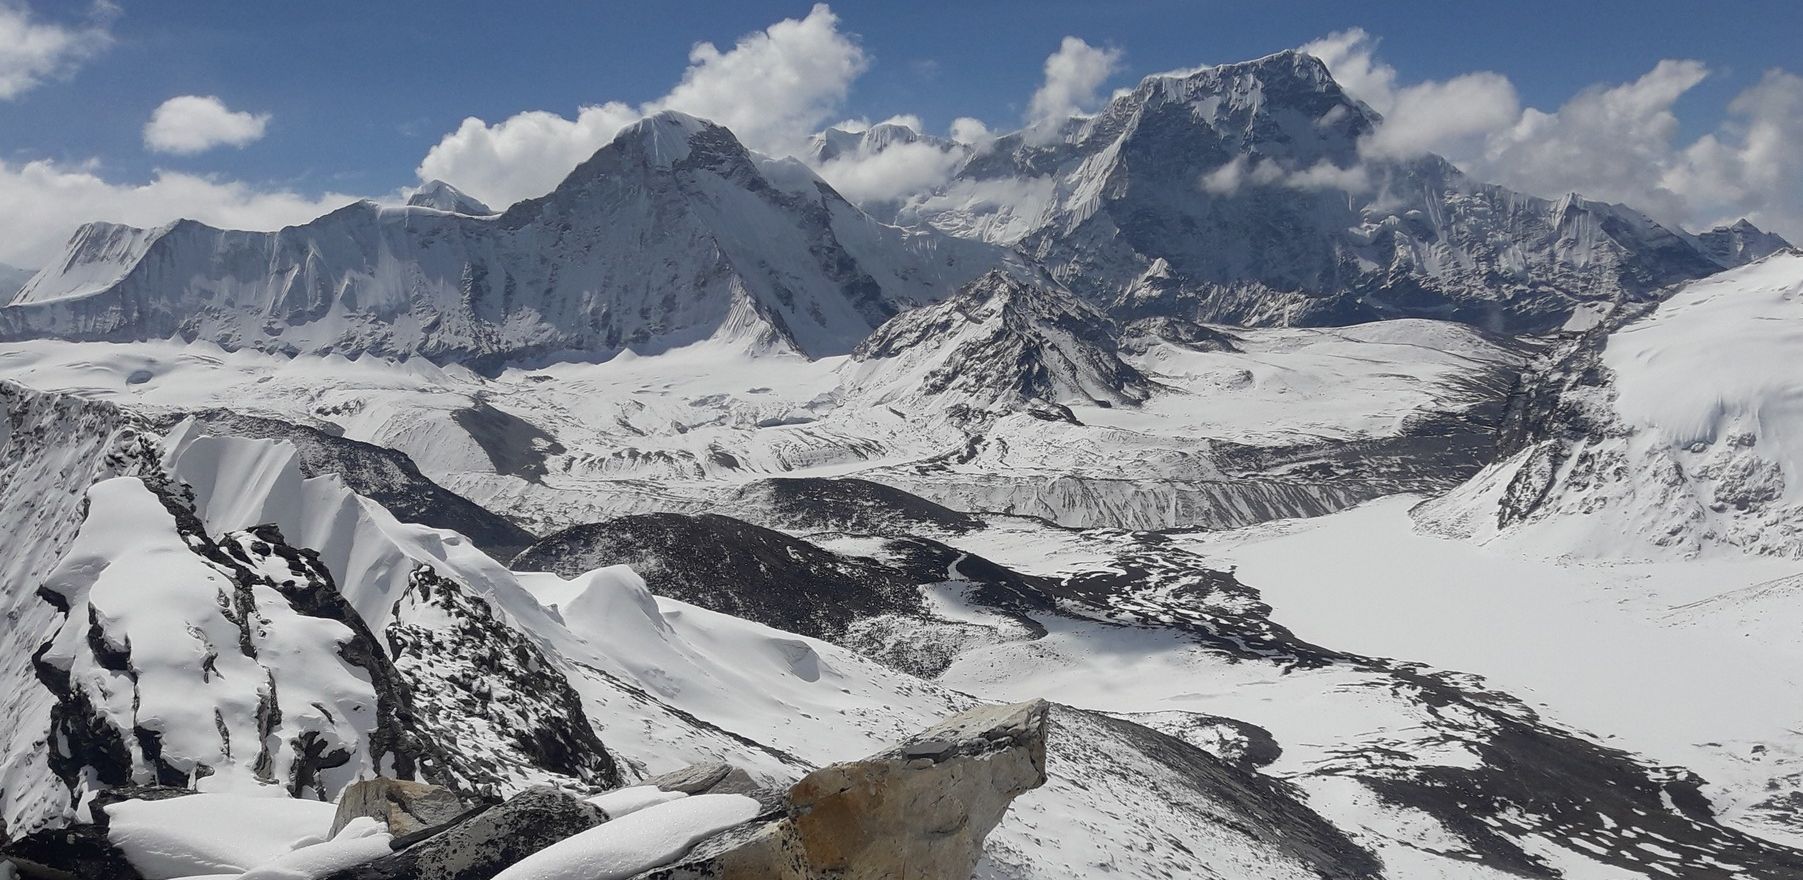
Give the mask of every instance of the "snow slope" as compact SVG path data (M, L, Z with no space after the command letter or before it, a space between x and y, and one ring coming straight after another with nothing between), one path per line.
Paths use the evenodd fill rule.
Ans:
M1405 495L1322 518L1193 537L1195 546L1258 588L1277 616L1303 638L1373 655L1402 657L1483 675L1489 685L1535 703L1546 715L1659 761L1689 768L1709 781L1703 790L1726 820L1771 838L1803 844L1803 827L1787 804L1803 787L1803 675L1797 674L1800 645L1788 635L1803 608L1797 592L1784 587L1803 567L1792 561L1747 558L1615 564L1561 564L1523 554L1505 542L1488 546L1416 533L1407 511L1419 500Z
M1785 367L1803 346L1803 255L1785 250L1753 264L1688 285L1650 311L1598 327L1537 368L1535 401L1521 419L1512 453L1450 495L1423 507L1418 518L1435 531L1509 543L1535 552L1591 558L1656 558L1740 551L1794 558L1803 554L1803 383Z

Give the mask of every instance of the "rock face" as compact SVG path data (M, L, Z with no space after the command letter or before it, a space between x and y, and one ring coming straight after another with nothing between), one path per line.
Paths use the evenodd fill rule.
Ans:
M320 880L487 880L507 866L558 841L600 824L607 819L602 810L551 787L530 788L501 804L477 813L455 826L393 854L328 875Z
M455 819L465 808L463 802L450 790L425 783L379 777L354 783L341 792L330 833L333 837L353 820L359 817L370 817L380 821L396 836L408 835Z
M1147 379L1118 357L1118 330L1107 317L1040 272L997 269L968 284L948 301L901 315L876 330L854 351L847 381L853 393L883 404L957 406L974 410L1011 410L1041 404L1134 404L1148 398L1152 387Z
M697 764L675 771L648 778L637 784L655 787L666 792L679 792L686 795L713 793L726 793L749 794L761 788L744 770L722 762L708 762Z
M948 719L888 751L864 760L832 765L809 774L789 789L784 813L758 828L736 828L700 844L681 860L642 877L739 880L966 880L981 857L983 841L1016 796L1044 784L1048 703L1037 701L1012 705L980 707Z
M643 514L566 529L545 538L514 559L516 571L551 571L568 578L608 565L627 564L642 576L653 593L804 635L836 641L854 620L882 613L917 613L922 605L913 580L899 571L867 559L841 555L777 531L721 515Z
M361 201L299 226L268 233L224 231L186 220L153 231L95 223L76 232L65 255L0 310L0 338L153 339L174 335L272 351L421 355L440 361L479 362L572 350L605 355L630 347L640 353L712 338L798 350L811 356L845 353L875 326L907 307L934 300L994 263L996 249L929 231L913 232L876 223L795 160L773 160L749 153L726 128L670 111L631 125L546 196L518 203L500 215L480 217L434 207L388 208Z

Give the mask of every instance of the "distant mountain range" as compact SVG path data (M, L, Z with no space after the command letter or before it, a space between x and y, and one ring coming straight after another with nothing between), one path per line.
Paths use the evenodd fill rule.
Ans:
M422 355L441 362L650 351L726 335L815 357L850 352L869 332L906 309L939 300L1013 251L1114 319L1154 318L1247 325L1334 325L1405 316L1451 319L1502 332L1541 332L1773 252L1787 243L1744 222L1694 236L1631 209L1571 195L1551 201L1473 180L1436 155L1400 159L1365 156L1360 147L1382 119L1343 90L1314 56L1287 51L1258 60L1150 77L1093 116L1075 116L1053 129L1026 129L977 147L930 138L899 124L823 132L810 146L816 164L909 146L937 150L956 166L948 184L902 199L856 207L798 160L757 156L721 126L669 111L630 126L549 194L496 212L447 183L431 181L399 209L358 202L310 223L271 233L228 232L185 221L150 231L94 222L75 234L67 252L0 310L0 338L136 339L178 336L273 351Z
M814 357L849 352L868 332L906 308L932 301L997 262L1001 249L931 231L909 231L875 222L795 160L775 160L749 153L724 127L668 111L630 126L549 194L496 214L445 184L427 186L404 208L358 202L306 224L269 233L229 232L185 220L150 231L96 222L79 230L66 253L0 312L0 338L142 339L178 336L273 351L421 355L445 362L576 352L583 356L609 355L630 347L641 353L710 337L733 337L751 345L784 347Z

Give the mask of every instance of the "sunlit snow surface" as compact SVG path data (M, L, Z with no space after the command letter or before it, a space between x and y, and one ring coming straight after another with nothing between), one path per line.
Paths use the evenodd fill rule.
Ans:
M1798 637L1803 591L1782 588L1803 572L1798 561L1749 558L1633 563L1551 561L1418 533L1407 515L1417 498L1402 496L1315 520L1281 522L1234 532L1194 535L1185 539L1259 588L1277 618L1304 639L1373 655L1399 657L1483 675L1490 686L1529 701L1555 721L1601 736L1613 745L1694 770L1710 782L1707 792L1725 819L1764 835L1803 844L1803 830L1770 820L1755 805L1803 786L1803 638ZM1747 614L1744 601L1763 602L1759 614Z
M1506 542L1519 551L1585 559L1678 558L1749 553L1803 558L1803 386L1796 364L1803 337L1803 254L1789 250L1690 284L1602 340L1595 367L1600 379L1563 390L1560 419L1581 420L1592 426L1577 438L1547 437L1492 465L1470 483L1425 507L1417 518L1436 532ZM1511 497L1537 499L1531 512L1499 527L1498 510Z
M1461 381L1516 356L1453 324L1401 321L1349 329L1244 331L1236 353L1155 346L1134 365L1168 388L1142 409L1074 407L1081 426L1010 414L987 428L997 443L977 459L937 470L918 467L965 437L942 413L872 407L838 360L814 361L705 344L654 356L479 376L463 368L330 357L287 359L202 345L25 343L0 347L0 378L155 408L227 407L320 424L408 452L430 476L480 501L543 526L647 509L704 509L747 480L770 475L861 475L923 491L936 483L976 497L985 472L1122 477L1122 504L1164 480L1219 477L1205 451L1214 441L1273 446L1391 434L1413 414L1465 402ZM187 425L168 438L165 466L196 489L195 507L211 533L274 521L295 544L317 548L364 618L381 623L408 567L424 563L463 583L544 648L578 693L601 738L638 775L726 757L767 781L867 753L977 699L1038 698L1112 712L1212 748L1236 735L1210 718L1232 718L1268 729L1283 751L1262 772L1296 783L1312 806L1387 860L1393 877L1506 876L1469 860L1458 838L1428 813L1384 801L1352 774L1383 753L1407 767L1475 768L1468 736L1486 722L1458 707L1433 711L1382 669L1222 650L1194 636L1192 608L1151 580L1105 607L1034 616L1048 634L1035 640L965 596L954 565L928 592L940 618L994 628L1003 637L967 645L937 682L911 678L845 649L649 594L638 575L619 565L573 578L511 573L451 533L401 523L330 478L302 479L285 442L211 437ZM1275 607L1272 619L1313 644L1485 676L1487 688L1520 697L1551 721L1649 759L1699 770L1725 819L1774 840L1797 834L1757 809L1768 781L1791 786L1799 769L1799 691L1795 629L1796 567L1775 559L1679 565L1581 565L1417 534L1402 497L1322 519L1271 523L1228 532L1176 532L1161 554L1182 564L1228 569ZM1082 716L1067 716L1053 742L1047 787L1021 797L992 837L983 878L1195 875L1307 877L1308 867L1243 836L1208 798L1184 792L1164 769ZM1027 518L995 516L988 527L944 540L1024 573L1055 578L1118 570L1143 545L1129 531L1065 529ZM1525 834L1522 847L1577 877L1613 875L1571 843ZM877 552L865 538L819 536L841 552ZM1245 600L1227 595L1209 611L1257 618Z
M18 343L0 347L0 375L43 390L63 390L170 409L222 407L316 424L408 453L429 477L475 501L545 529L637 511L705 509L746 481L773 476L864 476L964 509L1011 511L1078 525L1100 522L1148 527L1256 522L1275 510L1317 513L1384 492L1382 480L1324 488L1305 480L1244 480L1223 472L1215 443L1286 447L1395 436L1412 417L1466 409L1478 401L1469 384L1517 362L1519 357L1460 325L1411 320L1343 329L1239 331L1241 352L1208 352L1162 342L1130 360L1162 388L1144 407L1073 405L1079 425L1047 422L1023 412L998 413L974 428L981 442L969 456L972 426L946 414L944 400L898 397L892 383L871 386L845 357L816 360L713 341L641 359L628 352L604 363L561 363L484 378L462 367L329 356L290 358L171 342L124 344Z

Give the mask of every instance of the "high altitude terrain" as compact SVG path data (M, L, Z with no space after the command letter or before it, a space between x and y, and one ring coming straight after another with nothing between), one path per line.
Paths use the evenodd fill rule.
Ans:
M972 148L894 126L821 133L803 159L762 157L714 123L666 112L629 126L546 196L496 210L436 181L400 207L360 203L276 233L91 224L0 309L0 566L8 624L0 641L0 822L14 852L79 838L145 877L245 871L255 866L131 817L185 808L204 825L222 796L272 796L234 821L280 854L374 877L375 837L290 834L284 822L376 774L421 780L504 812L548 782L612 806L672 795L652 779L699 762L727 761L756 804L709 791L655 814L693 833L636 866L694 877L798 817L771 793L822 767L875 755L915 769L1034 747L1024 721L925 738L917 732L986 703L1047 699L1040 764L947 799L1007 806L975 870L983 878L1799 877L1803 868L1803 679L1799 667L1798 384L1770 366L1795 360L1803 257L1748 223L1697 234L1576 195L1547 200L1473 180L1439 157L1373 161L1358 146L1383 121L1306 53L1150 77L1097 113ZM807 164L925 143L957 161L948 184L895 202L854 205Z

